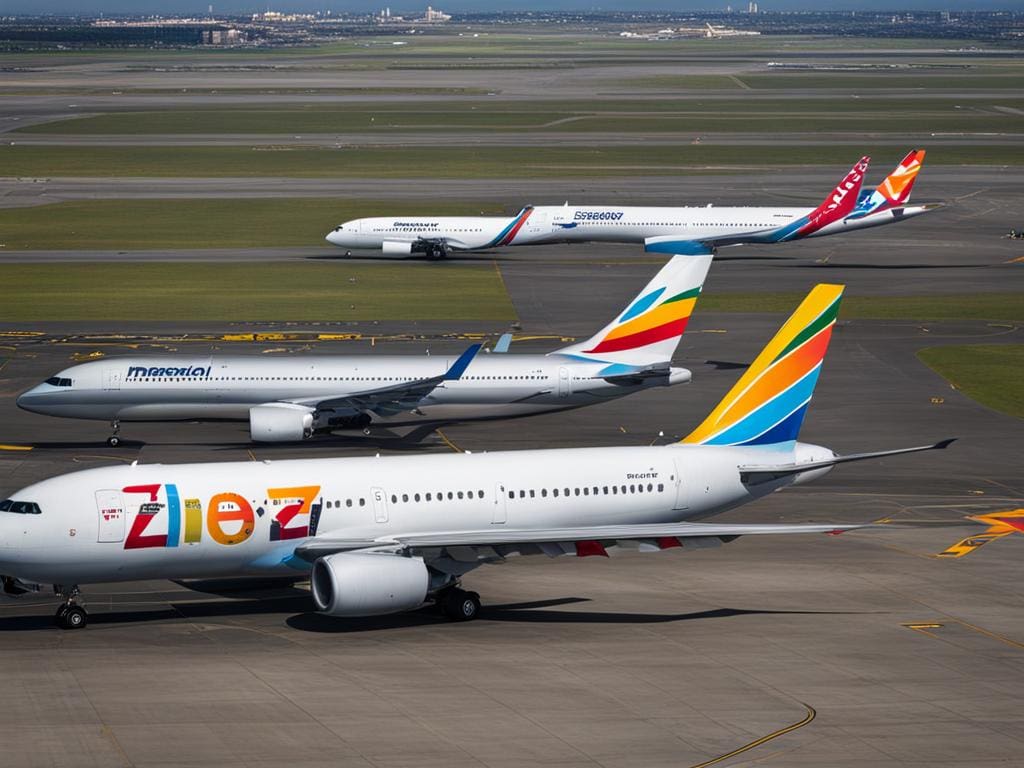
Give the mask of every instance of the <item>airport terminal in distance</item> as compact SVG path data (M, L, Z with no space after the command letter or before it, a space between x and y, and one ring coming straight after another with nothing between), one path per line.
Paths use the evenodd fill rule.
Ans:
M731 16L464 16L436 11L347 18L267 12L254 19L48 23L18 18L0 30L0 275L7 290L0 312L0 668L10 702L0 733L5 765L346 765L859 766L1024 765L1024 715L1020 714L1024 616L1016 578L1024 531L1021 250L1024 51L1008 35L1022 20L1010 12L995 33L988 15L921 16L929 35L895 32L913 17L864 18L865 38L801 34L838 21L825 14L793 18L751 10Z

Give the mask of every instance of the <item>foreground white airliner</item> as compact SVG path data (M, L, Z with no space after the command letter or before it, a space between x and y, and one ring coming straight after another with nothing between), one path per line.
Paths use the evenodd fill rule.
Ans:
M389 254L425 253L429 258L441 258L449 251L480 251L498 247L560 243L597 242L643 243L648 251L667 253L711 253L718 247L750 243L774 243L833 234L882 225L916 216L940 206L936 204L907 205L914 181L922 166L925 150L912 150L876 189L860 193L869 158L862 158L819 207L660 207L528 206L514 217L448 217L414 216L366 218L342 223L325 237L330 243L348 249L377 249Z
M511 354L476 355L478 344L459 357L395 355L319 356L282 358L247 356L158 356L110 358L74 365L17 397L18 407L45 415L110 421L114 432L107 442L118 445L120 422L141 421L225 420L248 421L253 441L295 441L335 429L432 425L470 420L517 417L581 407L611 400L645 389L690 381L690 371L670 365L710 266L712 256L677 256L668 262L624 311L592 338L543 355Z
M341 618L396 613L435 601L451 619L473 619L479 610L479 595L460 589L460 578L474 568L516 555L605 555L630 547L644 551L722 543L747 534L835 533L861 526L824 524L726 524L690 522L743 504L781 488L815 479L843 462L945 447L951 440L929 446L846 456L796 440L839 310L842 286L818 285L704 422L679 443L668 446L545 450L468 454L170 465L121 465L77 472L36 483L0 502L0 571L6 591L15 594L45 582L67 598L57 613L57 623L68 628L84 626L88 615L76 600L80 584L145 579L309 575L317 609Z

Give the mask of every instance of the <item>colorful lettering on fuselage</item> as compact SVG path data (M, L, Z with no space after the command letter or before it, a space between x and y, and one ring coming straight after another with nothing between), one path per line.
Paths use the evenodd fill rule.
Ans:
M205 534L214 543L225 546L234 546L249 540L255 532L257 516L262 517L265 513L262 507L255 509L250 501L238 493L226 492L214 494L206 505L204 533L202 501L195 498L185 499L183 505L176 484L144 484L121 488L122 495L144 495L124 543L124 549L170 548L201 543ZM266 489L267 500L285 504L272 519L269 528L269 541L279 541L303 538L315 531L315 522L311 522L312 515L319 512L320 505L314 503L320 491L320 486L300 486ZM166 532L148 532L154 521L166 509ZM135 505L129 501L124 508L130 509Z
M574 220L579 221L602 221L606 220L613 221L617 221L622 219L624 212L620 211L576 211L574 215Z
M160 367L130 366L127 373L127 378L146 378L179 377L204 378L210 376L211 366Z

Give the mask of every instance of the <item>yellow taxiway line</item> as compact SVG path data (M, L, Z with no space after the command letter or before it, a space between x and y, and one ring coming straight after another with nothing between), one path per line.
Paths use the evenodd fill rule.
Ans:
M690 767L693 768L704 768L721 762L759 746L780 736L798 729L808 724L816 718L816 711L810 706L803 702L799 702L807 711L806 716L800 721L775 731L730 752Z

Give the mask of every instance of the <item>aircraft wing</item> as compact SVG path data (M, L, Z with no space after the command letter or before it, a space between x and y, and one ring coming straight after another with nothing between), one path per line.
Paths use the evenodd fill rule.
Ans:
M609 548L616 547L652 551L683 547L697 548L718 545L744 535L783 535L817 533L838 534L846 531L874 526L870 524L732 524L679 523L596 526L573 528L492 528L483 530L400 534L374 539L349 539L324 535L308 540L296 549L297 556L308 561L340 552L380 548L399 548L409 550L432 560L445 555L466 561L469 554L472 561L503 558L510 555L545 554L550 555L607 556Z
M328 396L290 400L288 402L321 410L351 409L361 411L371 410L388 406L398 410L405 410L413 407L423 398L444 382L458 380L481 348L481 344L473 344L460 356L445 373L437 376L413 380L333 397Z

